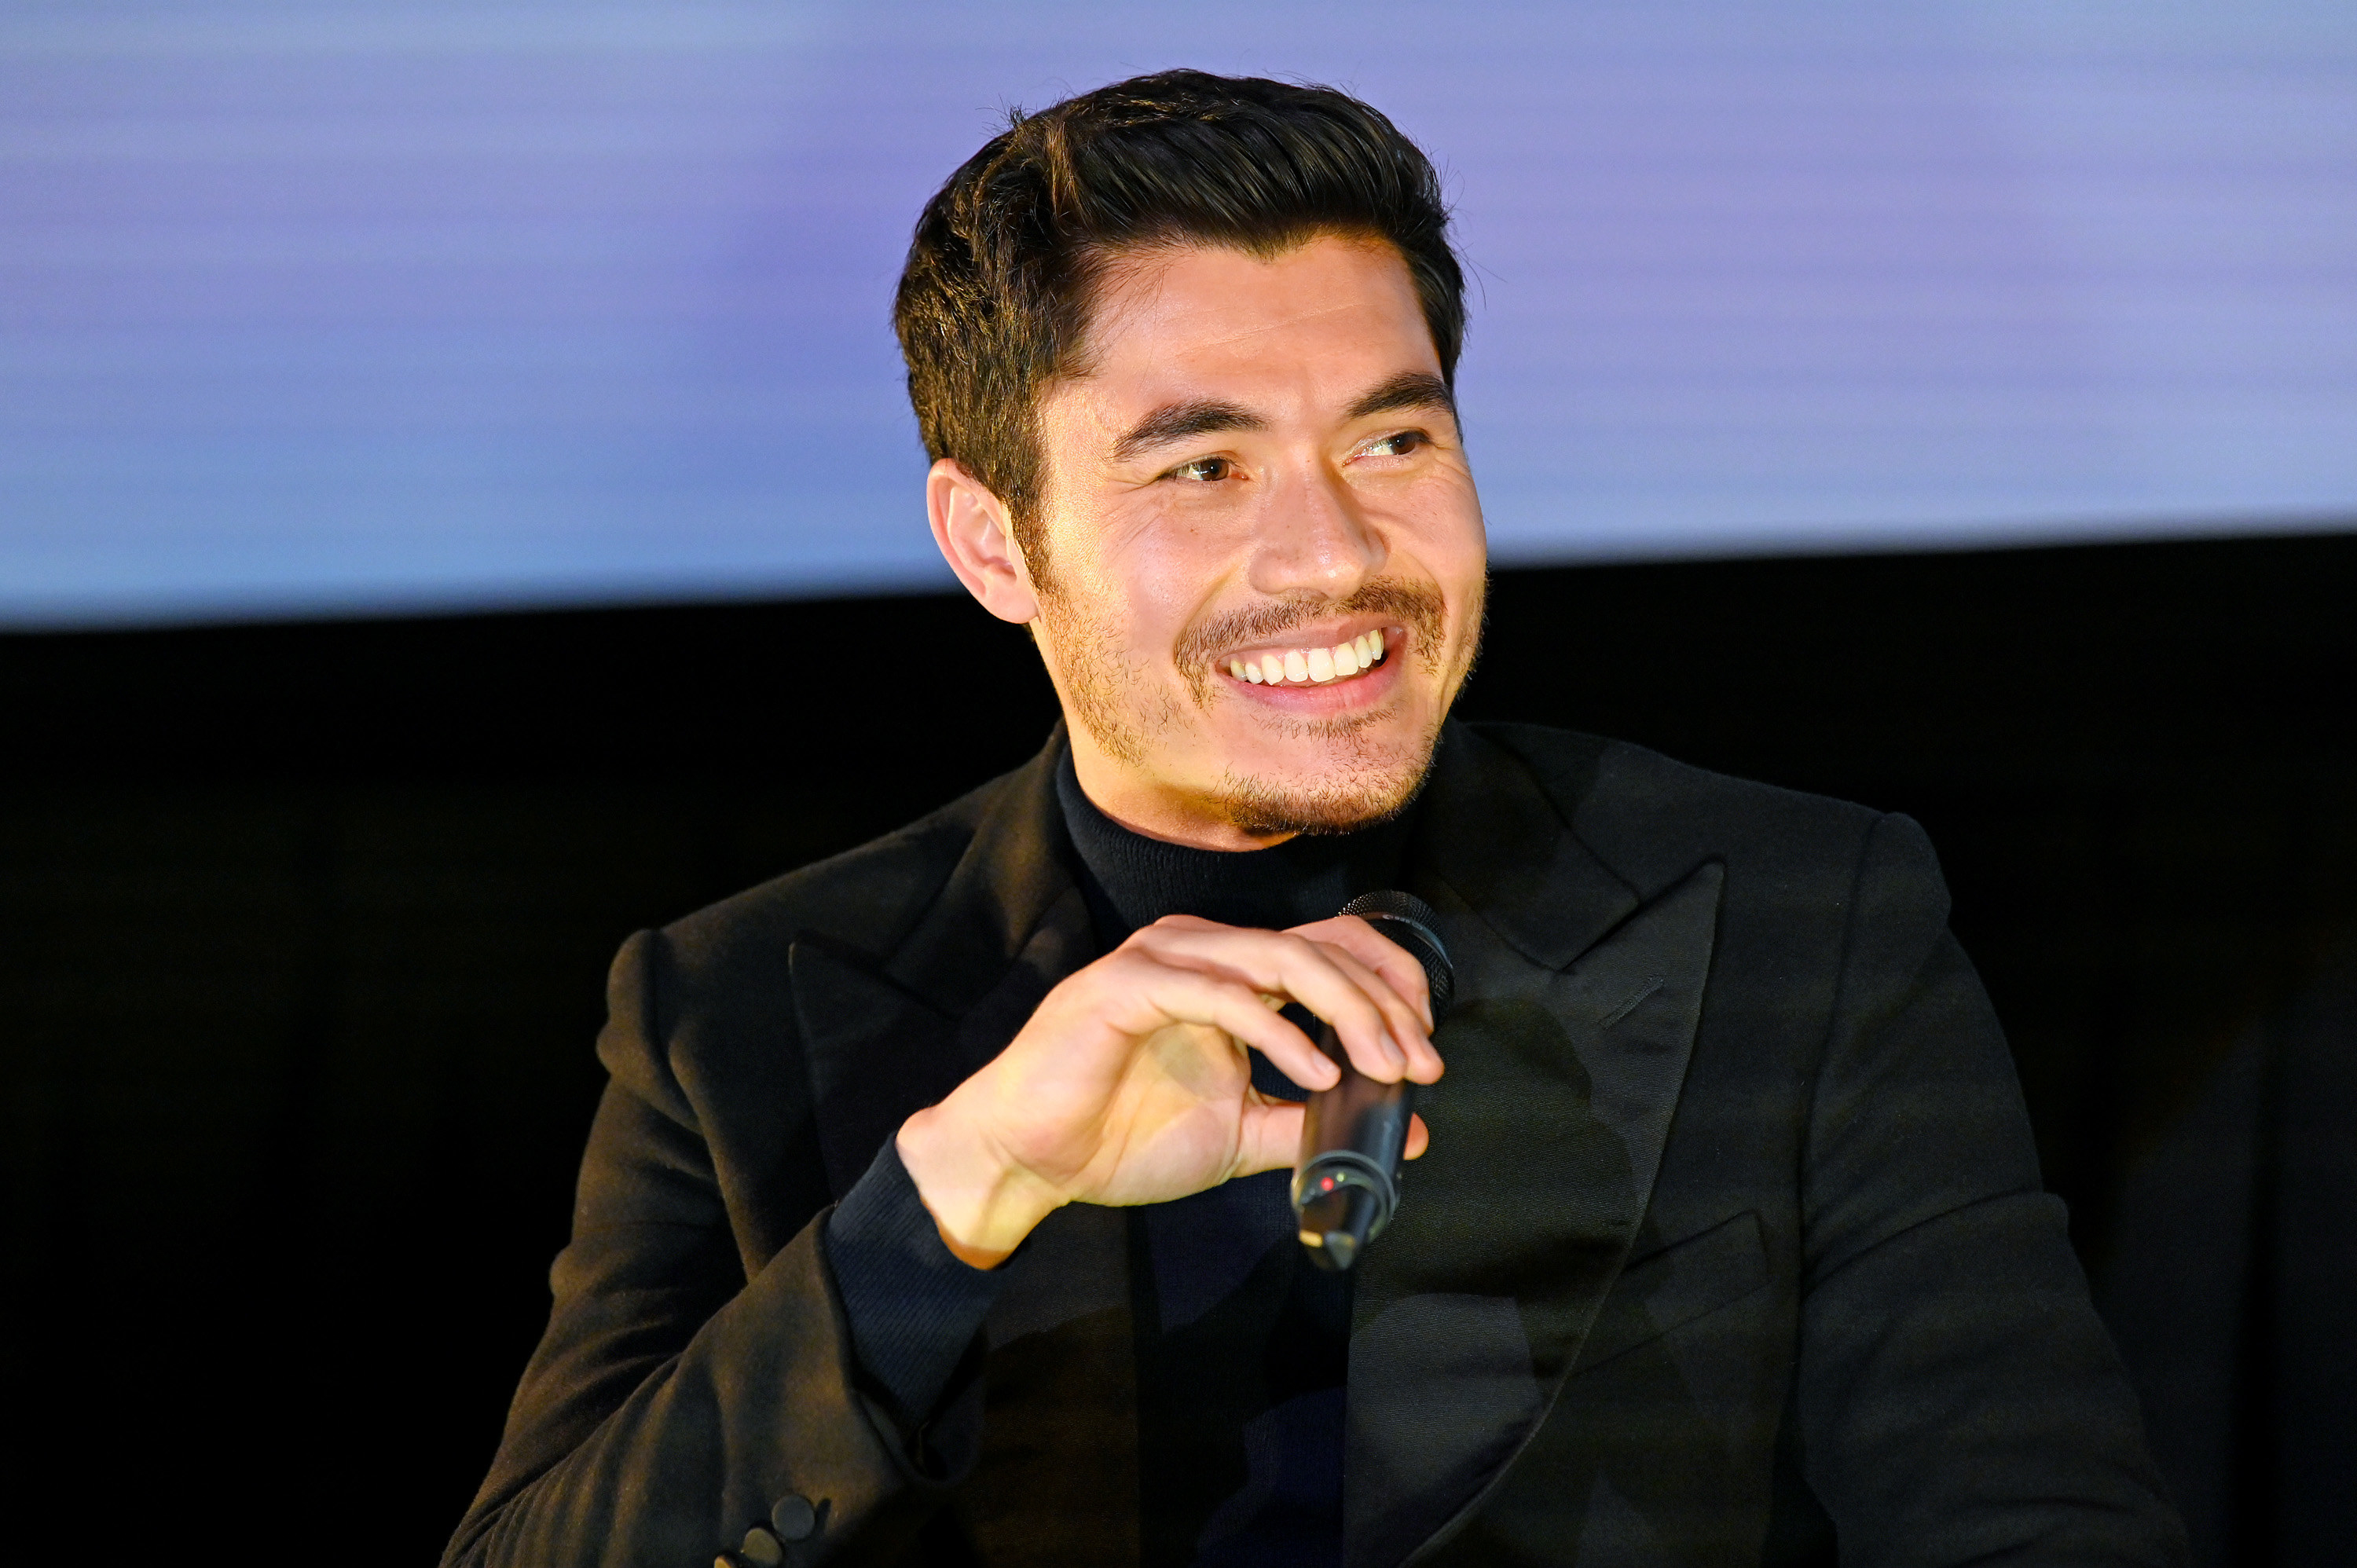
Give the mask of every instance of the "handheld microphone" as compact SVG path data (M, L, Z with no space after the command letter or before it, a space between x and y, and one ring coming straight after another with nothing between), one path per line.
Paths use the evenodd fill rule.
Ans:
M1386 1225L1398 1204L1398 1175L1413 1110L1415 1085L1405 1080L1383 1084L1352 1067L1331 1023L1320 1025L1317 1037L1319 1047L1341 1069L1335 1087L1309 1094L1292 1191L1301 1241L1320 1268L1346 1271ZM1453 968L1435 929L1437 918L1427 905L1403 891L1377 891L1354 898L1340 913L1361 918L1417 961L1426 975L1436 1027L1453 995Z

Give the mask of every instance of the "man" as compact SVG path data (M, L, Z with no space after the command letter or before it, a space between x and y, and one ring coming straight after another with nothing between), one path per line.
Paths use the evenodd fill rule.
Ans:
M896 834L630 941L615 965L601 1104L546 1336L522 1381L492 1474L448 1551L451 1563L783 1562L1274 1563L2176 1561L2181 1551L2126 1390L2036 1171L2017 1085L1921 832L1904 819L1707 775L1626 746L1554 731L1450 724L1482 621L1483 524L1451 397L1464 307L1432 168L1382 115L1338 92L1178 71L1114 85L1017 123L958 171L921 218L897 305L937 541L989 612L1030 626L1068 719L1036 761ZM1308 1268L1286 1197L1308 1090L1336 1079L1291 1004L1328 1020L1363 1073L1424 1085L1398 1219L1348 1275ZM1458 1003L1436 1034L1421 972L1341 903L1394 886L1430 902L1456 965Z

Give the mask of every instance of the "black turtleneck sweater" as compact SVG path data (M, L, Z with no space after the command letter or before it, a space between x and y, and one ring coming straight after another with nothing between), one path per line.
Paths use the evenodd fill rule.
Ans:
M1350 1310L1349 1277L1318 1272L1304 1257L1287 1196L1288 1171L1238 1179L1183 1199L1131 1210L1132 1294L1137 1333L1142 1533L1148 1564L1232 1568L1340 1563L1343 1402ZM1349 835L1297 838L1267 851L1226 854L1171 844L1130 832L1101 812L1081 789L1067 751L1057 779L1076 877L1105 950L1165 914L1186 913L1246 928L1282 929L1329 917L1357 894L1396 884L1408 829L1403 821ZM862 1367L909 1419L932 1410L996 1296L998 1273L968 1268L948 1253L889 1143L830 1219L825 1244ZM1304 1092L1255 1051L1253 1082L1269 1095L1299 1100Z

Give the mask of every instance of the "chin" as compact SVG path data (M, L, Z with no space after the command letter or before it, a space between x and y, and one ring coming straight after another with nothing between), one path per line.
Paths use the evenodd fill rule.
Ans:
M1226 773L1215 793L1222 812L1232 825L1254 837L1342 834L1374 826L1405 812L1420 793L1430 768L1437 725L1419 744L1401 742L1381 746L1352 737L1356 744L1334 746L1329 759L1314 772L1304 774L1291 769Z

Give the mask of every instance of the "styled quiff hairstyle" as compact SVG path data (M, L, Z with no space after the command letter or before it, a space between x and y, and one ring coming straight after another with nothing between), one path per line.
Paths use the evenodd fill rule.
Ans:
M1452 383L1465 329L1462 271L1447 238L1448 212L1432 164L1382 113L1334 89L1174 70L1126 80L1012 119L927 203L916 229L893 312L916 418L930 457L955 459L1006 504L1019 540L1039 565L1033 525L1044 479L1036 417L1040 392L1050 380L1083 372L1091 294L1109 263L1125 253L1183 243L1218 244L1270 259L1324 234L1387 241L1405 259L1446 378Z

